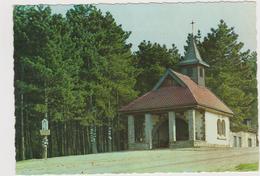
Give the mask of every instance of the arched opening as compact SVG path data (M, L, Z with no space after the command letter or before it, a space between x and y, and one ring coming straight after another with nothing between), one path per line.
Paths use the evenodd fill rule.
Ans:
M217 134L220 135L222 134L222 130L221 127L222 129L221 125L222 127L221 122L219 118L217 121Z
M226 132L225 121L223 119L221 123L222 125L222 135L225 136L226 136Z
M154 126L153 133L153 148L168 148L169 146L169 128L168 119L164 119L166 120L163 120L158 123Z
M178 118L176 118L176 139L177 141L182 140L187 140L189 139L189 135L188 124L185 120Z

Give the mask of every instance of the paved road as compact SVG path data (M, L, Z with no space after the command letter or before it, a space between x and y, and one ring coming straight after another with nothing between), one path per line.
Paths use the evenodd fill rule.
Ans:
M47 160L32 160L17 162L16 169L18 174L69 174L92 173L134 173L169 172L194 172L217 171L228 171L234 169L234 167L242 163L254 163L258 162L258 148L234 148L224 149L202 148L193 149L189 148L190 149L168 149L145 151L137 151L119 152L73 156L51 158Z

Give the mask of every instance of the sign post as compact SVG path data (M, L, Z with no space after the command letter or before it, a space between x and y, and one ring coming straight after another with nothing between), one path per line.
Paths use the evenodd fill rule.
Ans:
M40 135L43 136L42 144L43 148L43 158L46 159L47 159L48 155L47 157L48 149L48 137L50 134L50 130L48 128L48 121L47 119L43 119L42 122L42 129L40 131Z

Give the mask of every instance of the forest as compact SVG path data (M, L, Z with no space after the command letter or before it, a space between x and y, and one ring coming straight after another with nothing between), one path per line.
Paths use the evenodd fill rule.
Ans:
M132 51L132 45L126 41L132 33L128 31L124 31L121 25L117 23L110 12L104 13L92 5L77 5L67 11L66 15L52 13L50 6L15 6L13 11L14 57L15 116L16 120L15 126L16 132L15 136L16 160L22 160L36 158L41 158L42 146L40 132L42 119L47 118L51 132L49 137L48 156L50 157L118 151L127 149L127 133L126 118L118 113L118 109L132 100L150 90L168 67L178 71L177 63L183 58L174 44L169 48L162 44L143 41L139 44L137 51ZM206 85L234 111L235 115L231 120L231 130L238 130L247 128L243 123L244 119L251 118L254 126L257 130L257 91L256 68L256 52L243 49L244 44L238 40L238 35L233 27L229 27L224 21L220 20L217 27L210 29L207 35L202 38L199 29L196 33L196 41L202 57L210 66L206 71ZM189 34L187 41L191 39Z

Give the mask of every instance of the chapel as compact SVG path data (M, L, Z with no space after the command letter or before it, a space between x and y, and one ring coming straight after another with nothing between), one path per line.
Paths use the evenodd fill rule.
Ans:
M230 119L234 115L231 109L209 89L205 83L205 78L206 70L209 66L201 57L198 49L196 45L195 38L191 34L191 39L188 44L187 52L179 64L180 73L169 68L156 84L152 90L139 97L125 106L119 109L119 112L128 118L128 147L130 150L143 149L150 149L166 147L168 148L185 147L200 147L204 146L225 147L230 146Z

